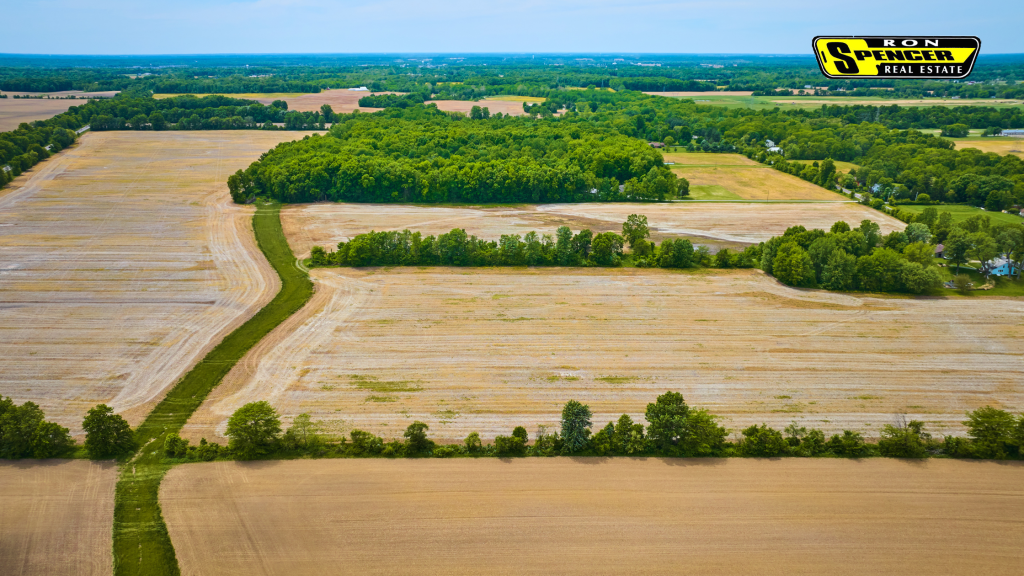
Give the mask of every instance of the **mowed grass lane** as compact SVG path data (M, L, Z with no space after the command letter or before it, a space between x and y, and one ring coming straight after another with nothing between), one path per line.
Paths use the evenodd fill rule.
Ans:
M136 457L124 466L115 493L114 528L114 569L117 576L154 575L180 575L173 547L168 536L158 502L159 484L170 466L162 462L162 445L167 434L179 432L189 417L245 353L273 329L303 306L313 294L313 285L306 273L297 267L295 258L285 238L280 221L280 205L259 206L253 218L253 226L258 245L281 279L281 289L271 302L228 336L175 385L138 428L136 434L140 447Z

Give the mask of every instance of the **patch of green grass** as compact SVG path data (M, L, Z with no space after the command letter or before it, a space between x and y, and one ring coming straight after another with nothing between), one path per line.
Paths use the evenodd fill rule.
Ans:
M595 378L595 380L615 385L619 385L633 382L638 380L638 378L633 376L604 376L602 377Z
M986 215L990 217L992 223L1004 223L1019 224L1024 223L1024 218L1017 215L998 212L986 211L976 207L961 205L936 205L932 206L941 214L943 212L949 212L952 216L954 223L959 222L976 215ZM898 210L919 214L929 206L917 205L897 205Z
M372 402L385 403L396 402L397 398L393 396L381 396L371 395L366 398L364 402Z
M377 378L372 376L358 375L351 375L349 378L352 384L359 389L384 393L407 392L414 392L421 391L422 387L414 384L410 381L381 381Z
M732 192L720 185L695 185L690 187L690 191L689 198L695 200L743 200L740 196Z
M166 575L178 576L180 572L159 506L158 495L160 482L170 466L163 461L162 448L166 435L179 432L192 414L243 355L273 329L303 306L312 295L313 285L307 274L295 265L295 258L283 234L279 215L280 205L259 205L253 219L253 226L258 245L281 279L281 289L271 301L251 318L227 336L173 387L136 430L136 437L141 448L133 459L123 465L116 490L113 537L114 572L118 576Z

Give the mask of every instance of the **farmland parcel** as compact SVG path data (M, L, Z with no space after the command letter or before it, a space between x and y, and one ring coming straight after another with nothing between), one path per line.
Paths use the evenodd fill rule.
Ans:
M1022 302L1013 299L957 300L890 298L799 290L783 286L759 271L704 270L693 272L641 269L398 269L314 269L317 293L305 309L281 326L240 362L191 419L183 436L221 440L228 416L248 401L270 400L287 418L306 412L336 434L356 428L396 438L414 419L428 423L433 439L457 443L475 430L488 439L522 425L533 433L539 425L556 426L562 404L572 398L591 405L596 428L626 412L640 420L647 404L666 390L681 391L689 403L725 416L725 425L733 430L764 421L779 429L794 421L830 432L851 428L872 436L899 411L926 422L932 432L962 433L963 412L988 404L1017 411L1024 406L1024 385L1019 378Z
M6 576L79 576L104 576L112 574L111 543L114 503L114 487L117 476L116 466L111 462L97 463L78 460L19 461L0 461L0 570Z
M326 203L286 206L281 213L284 230L295 255L306 257L314 245L333 249L336 244L371 230L379 231L408 229L428 235L444 234L454 228L464 228L468 234L491 240L503 234L524 234L532 230L542 234L553 234L558 226L566 225L575 230L590 228L596 233L609 231L621 233L623 223L630 214L646 214L651 228L651 239L658 242L666 238L690 237L694 243L731 249L767 240L794 225L827 229L838 220L843 220L856 227L863 218L878 222L883 233L906 228L904 223L860 204L837 202L797 204L791 203L697 203L676 202L655 204L603 203L447 207L417 205Z
M275 293L278 279L256 247L251 230L252 208L230 204L224 184L226 176L283 139L298 137L294 132L108 132L84 135L80 145L65 151L19 178L0 197L0 249L4 262L0 277L0 344L5 351L0 361L0 394L38 403L50 418L80 434L83 414L97 403L108 403L135 426L167 389L224 335L255 312Z
M906 570L920 574L1016 574L1023 563L1024 503L1020 463L874 460L695 460L562 458L518 460L338 460L196 464L173 468L161 490L161 504L184 575L387 574L775 574L884 574Z

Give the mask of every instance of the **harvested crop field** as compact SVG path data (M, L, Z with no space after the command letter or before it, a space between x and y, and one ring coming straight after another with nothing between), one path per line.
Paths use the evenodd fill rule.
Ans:
M730 154L702 154L670 153L665 155L666 161L674 161L678 163L670 168L677 175L687 179L691 187L691 197L696 200L713 199L703 197L701 188L707 186L720 187L735 195L736 199L766 201L814 200L819 201L845 201L845 197L791 175L775 170L769 166L757 163L740 155Z
M621 233L621 226L630 213L648 216L652 239L657 242L669 237L689 237L696 243L708 245L714 250L724 247L735 249L782 234L791 225L828 229L838 219L855 225L866 218L877 222L884 233L905 228L905 224L891 217L856 203L675 203L592 203L498 206L451 206L327 203L286 206L281 213L284 231L293 250L298 256L307 257L312 246L324 246L332 249L340 242L369 231L408 229L436 235L459 227L478 237L497 240L501 234L524 234L530 231L553 234L558 227L564 225L576 230L590 227L595 233L609 231Z
M1012 154L1024 159L1024 138L1004 138L981 137L977 138L962 138L952 139L956 149L974 148L985 152L989 152L1003 155Z
M80 460L0 461L0 566L5 576L108 575L113 572L111 552L114 504L114 489L117 478L117 468L113 462L92 462Z
M19 99L7 98L0 100L0 132L16 130L21 123L48 119L65 112L71 107L85 104L86 100L70 99Z
M462 269L428 268L366 269L313 269L318 292L306 308L273 333L226 378L191 419L183 436L221 440L230 414L249 401L270 400L286 418L308 412L334 434L357 428L396 438L414 419L428 423L433 439L456 443L475 430L488 439L523 424L533 435L539 425L557 426L562 404L572 398L591 405L598 428L625 412L640 419L648 403L667 390L681 391L690 404L710 409L733 431L764 421L780 429L794 421L831 432L850 428L871 437L899 411L926 422L930 431L961 434L965 411L989 404L1018 412L1024 409L1024 383L1020 378L1023 300L1011 299L962 300L887 298L792 289L755 270L679 272L656 269Z
M274 295L279 280L254 243L251 227L252 208L232 205L226 189L226 177L281 141L303 136L285 132L107 132L86 134L78 145L62 152L15 180L0 196L0 349L0 394L39 404L48 416L80 435L83 414L97 403L108 403L135 426L173 383L226 334L249 317Z
M643 94L670 97L679 97L683 98L715 96L752 96L752 91L716 91L712 92L702 91L670 91L658 92L650 91Z
M991 462L867 460L697 460L556 458L515 460L334 460L195 464L176 467L167 476L160 493L161 506L183 575L402 574L873 574L1019 574L1023 562L1024 466Z

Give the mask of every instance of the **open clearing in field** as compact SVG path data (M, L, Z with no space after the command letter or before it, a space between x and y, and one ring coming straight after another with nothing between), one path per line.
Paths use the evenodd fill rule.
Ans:
M281 141L303 137L301 133L245 131L87 133L76 147L64 151L21 176L0 197L0 349L0 394L39 404L48 416L79 435L84 412L99 403L107 403L136 426L163 393L218 341L262 306L276 291L279 280L254 243L251 225L252 208L231 204L224 179Z
M488 99L477 101L447 100L432 100L426 104L436 104L440 110L452 112L460 112L468 114L473 106L487 107L492 115L500 112L504 115L520 116L525 114L522 101L495 100Z
M1012 154L1024 159L1024 138L1015 138L1007 137L1003 138L987 137L980 137L976 138L965 138L951 139L954 143L956 149L974 148L986 152L996 153L1001 155Z
M691 197L696 200L718 199L702 196L700 187L715 186L723 188L740 199L765 201L796 200L845 201L845 197L803 180L795 176L781 172L737 154L677 153L665 153L665 161L675 163L671 168L676 175L686 178L692 187L699 187Z
M556 458L515 460L336 460L194 464L173 468L161 488L161 505L183 575L400 574L809 574L851 575L878 574L1017 575L1023 562L1024 467L1017 463L873 460L697 460Z
M790 225L827 229L839 219L855 225L866 218L878 222L884 233L905 228L905 224L891 217L856 203L676 203L591 203L497 206L445 206L333 203L323 203L286 206L281 213L283 229L296 256L307 257L313 245L333 249L337 244L364 232L408 229L428 235L444 234L454 228L461 228L478 237L497 240L502 234L524 234L530 231L553 234L560 225L570 226L574 231L588 227L595 232L613 231L621 234L621 225L631 213L648 216L652 240L659 242L664 238L689 237L695 242L715 248L738 248L782 234Z
M838 173L849 173L851 169L858 169L861 167L853 163L841 161L833 161ZM790 160L791 162L795 162L807 165L813 165L814 162L818 162L820 167L821 162L813 160Z
M792 289L755 270L678 272L655 269L486 269L416 268L378 269L329 268L312 270L318 286L314 300L243 360L191 418L182 435L222 440L227 418L247 401L268 400L286 417L307 412L337 434L356 428L395 438L415 419L429 424L432 438L456 443L475 430L488 439L523 424L533 434L538 425L557 426L562 404L571 398L590 404L596 429L624 413L640 419L648 403L667 390L680 390L690 404L710 409L733 431L764 421L780 429L793 421L830 431L857 430L871 437L899 411L926 422L931 431L961 433L965 411L989 404L1019 412L1024 406L1024 381L1020 379L1024 301L1012 299L963 300L884 298Z
M322 104L330 104L334 113L350 113L354 111L371 112L382 110L382 108L360 107L357 101L363 97L375 94L404 94L400 92L387 92L352 91L345 89L325 90L319 93L301 94L221 94L225 96L255 100L267 105L271 104L274 100L285 100L288 104L289 110L306 111L319 111ZM441 100L430 101L426 104L436 104L440 110L466 113L468 114L473 106L488 107L492 115L500 111L506 115L520 116L525 113L522 107L523 97L506 97L498 96L479 101ZM181 95L180 94L161 94L155 96L162 99ZM543 102L544 98L528 100ZM206 94L195 94L200 97Z
M117 472L114 462L93 462L80 460L0 461L0 566L5 576L108 575L113 572L111 553L115 487Z

